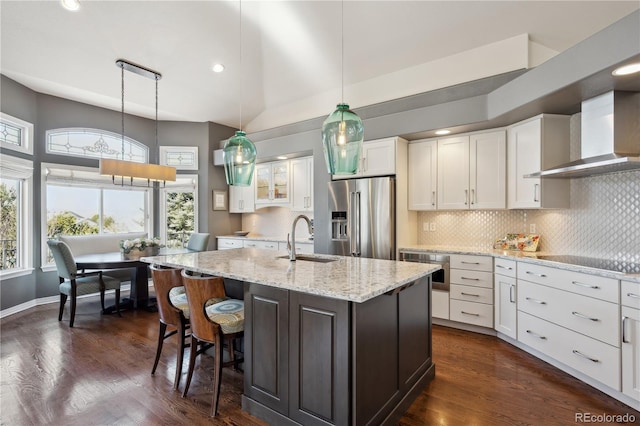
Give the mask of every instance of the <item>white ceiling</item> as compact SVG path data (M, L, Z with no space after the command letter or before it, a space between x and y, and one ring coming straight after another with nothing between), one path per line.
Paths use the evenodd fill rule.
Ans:
M120 69L114 65L119 57L162 73L163 77L159 84L159 115L161 120L208 121L238 127L242 109L242 127L252 132L329 114L341 99L341 2L330 1L243 1L240 22L239 1L81 1L80 11L68 12L56 1L0 1L1 44L0 73L36 91L120 111ZM567 49L639 8L640 1L349 1L344 1L344 100L355 108L535 64ZM147 117L154 117L154 81L126 72L125 77L125 111ZM210 67L219 61L227 67L223 74L214 74Z

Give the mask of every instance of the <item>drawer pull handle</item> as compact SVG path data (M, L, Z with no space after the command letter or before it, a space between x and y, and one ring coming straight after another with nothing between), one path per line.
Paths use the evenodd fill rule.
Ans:
M628 317L624 316L622 316L622 343L630 343L626 338L626 336L625 323Z
M640 295L639 295L632 293L627 293L626 295L629 297L636 298L640 298Z
M500 268L508 270L512 270L514 268L510 267L507 267L502 265L496 264L495 266L498 268Z
M546 305L547 303L544 301L539 300L528 297L526 297L526 301L527 299L528 301L542 305Z
M584 354L577 350L572 350L573 353L579 356L589 360L595 363L599 363L600 361L597 359L592 358Z
M587 319L595 322L599 321L599 319L590 317L580 313L576 311L572 311L572 315L585 319Z
M461 279L470 280L476 281L480 281L480 279L478 278L472 278L461 276Z
M576 281L572 281L572 284L583 287L594 289L599 289L600 287L596 285L592 285L583 283Z
M479 317L480 315L481 314L475 313L470 313L463 311L460 312L463 314L473 316Z
M476 297L480 297L480 295L478 294L471 294L463 292L461 292L461 295L468 296Z
M546 278L547 276L544 274L539 274L529 271L525 271L526 274L537 276L542 278Z
M530 330L526 330L527 333L532 335L533 336L542 340L546 340L546 337L544 336L542 336Z
M475 262L461 261L462 264L480 265L480 262Z

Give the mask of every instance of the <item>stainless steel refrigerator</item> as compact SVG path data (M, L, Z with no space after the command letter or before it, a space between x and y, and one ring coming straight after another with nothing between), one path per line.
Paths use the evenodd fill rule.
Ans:
M395 260L396 243L395 236L395 179L391 177L378 177L335 181L329 182L329 199L330 221L331 226L329 250L331 254Z

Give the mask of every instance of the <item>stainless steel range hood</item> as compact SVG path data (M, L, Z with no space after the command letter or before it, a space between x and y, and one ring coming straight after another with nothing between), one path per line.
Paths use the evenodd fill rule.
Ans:
M528 175L524 177L564 178L582 177L631 170L640 170L640 92L631 92L613 91L582 102L581 131L581 159Z

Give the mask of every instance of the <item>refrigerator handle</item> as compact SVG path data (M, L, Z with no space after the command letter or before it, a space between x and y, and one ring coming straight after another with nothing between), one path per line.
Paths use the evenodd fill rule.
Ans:
M360 224L361 222L360 213L361 215L360 200L360 192L351 192L351 225L350 246L351 256L360 256L361 252Z

